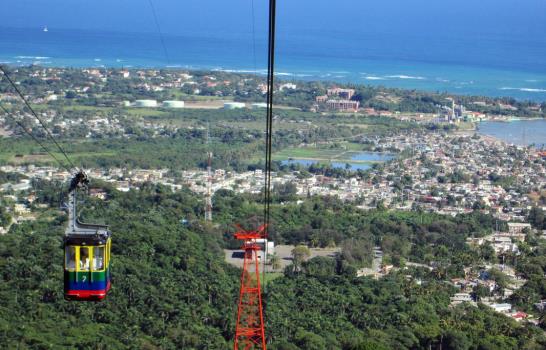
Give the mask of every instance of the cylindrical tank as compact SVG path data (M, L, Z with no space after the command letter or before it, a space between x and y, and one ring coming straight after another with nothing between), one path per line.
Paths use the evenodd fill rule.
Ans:
M224 109L232 109L245 108L245 103L239 102L227 102L225 103L224 104Z
M170 100L168 101L163 101L163 107L166 108L184 108L185 104L184 101Z
M157 105L158 105L156 100L136 100L134 104L134 107L149 107L147 108L153 107L157 107Z

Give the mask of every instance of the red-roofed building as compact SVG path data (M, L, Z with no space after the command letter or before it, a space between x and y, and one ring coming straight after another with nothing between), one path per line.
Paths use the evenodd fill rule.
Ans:
M519 311L510 315L512 318L519 322L523 320L528 318L529 315L523 312Z

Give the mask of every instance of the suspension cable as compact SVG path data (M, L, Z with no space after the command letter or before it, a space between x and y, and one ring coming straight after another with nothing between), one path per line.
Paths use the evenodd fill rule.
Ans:
M71 170L67 167L48 149L41 141L37 139L35 135L34 135L18 120L2 105L0 105L0 109L2 109L6 115L10 118L27 134L39 145L43 148L43 150L49 154L54 160L58 162L60 166L69 172L71 172Z
M267 106L266 129L266 153L265 176L264 224L269 225L270 221L271 182L272 154L273 101L274 87L275 33L276 0L269 0L269 18L268 63L267 86ZM268 232L266 228L266 235Z
M157 30L160 38L161 43L165 56L167 60L167 64L171 64L170 59L165 42L164 41L164 37L157 17L154 5L153 4L153 0L148 0L152 13L156 27Z
M17 93L26 106L30 111L34 117L38 120L41 125L46 132L46 133L53 142L64 156L71 168L77 170L77 168L69 158L65 151L55 139L52 134L48 129L45 124L30 105L29 103L20 90L13 81L8 74L5 68L0 65L0 70L11 85ZM66 169L68 167L62 166Z
M272 151L273 117L274 76L275 40L275 34L276 0L269 0L269 27L268 50L268 62L267 85L267 102L266 125L266 148L264 198L264 222L266 243L265 252L267 252L267 242L270 224L271 185ZM266 288L265 271L265 263L267 255L264 260L264 292Z

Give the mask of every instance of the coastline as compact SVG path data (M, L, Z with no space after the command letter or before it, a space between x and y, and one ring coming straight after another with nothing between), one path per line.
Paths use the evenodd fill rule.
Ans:
M546 120L546 118L544 117L510 117L506 118L495 118L484 120L480 120L475 123L495 122L507 123L523 121L529 121Z
M508 143L500 138L490 135L480 134L480 137L486 142L492 144L501 144L508 145Z

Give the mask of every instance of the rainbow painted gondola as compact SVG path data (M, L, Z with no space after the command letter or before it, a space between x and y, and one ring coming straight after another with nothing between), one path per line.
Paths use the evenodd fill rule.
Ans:
M65 255L64 268L64 296L66 300L97 301L104 299L111 287L110 257L111 245L111 234L107 226L103 225L81 223L77 218L76 197L77 190L87 185L87 177L81 172L75 176L70 185L68 210L69 216L69 223L65 233L64 242Z
M108 231L107 235L99 235L90 237L87 235L82 236L74 235L65 238L64 290L65 299L69 300L96 301L104 299L111 286L110 263L110 254L111 238Z

